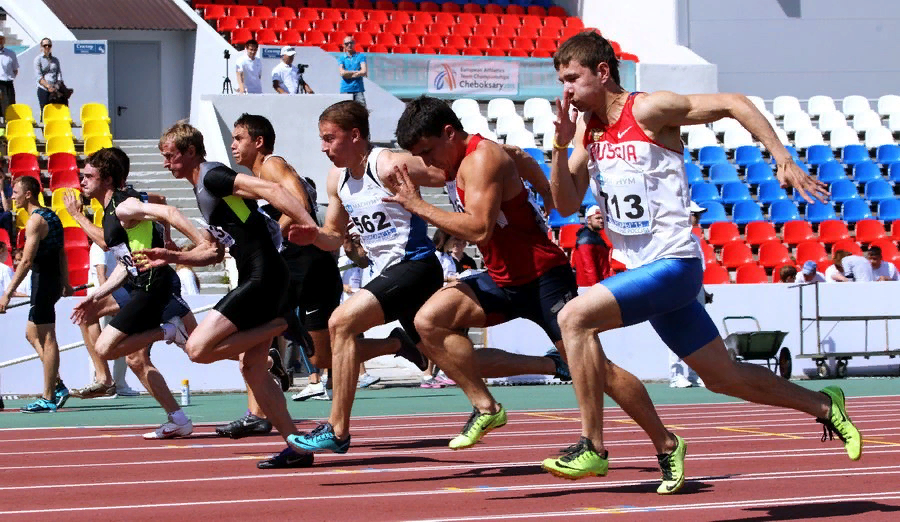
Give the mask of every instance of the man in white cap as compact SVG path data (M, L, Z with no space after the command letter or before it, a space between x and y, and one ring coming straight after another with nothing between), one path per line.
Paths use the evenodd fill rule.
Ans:
M691 224L693 228L699 226L700 215L708 209L699 205L695 201L691 200L689 208L689 211L691 215Z
M613 274L610 262L610 244L601 233L604 225L603 216L598 205L593 205L587 209L585 216L585 224L577 233L576 245L572 255L576 274L576 280L579 287L592 286Z
M801 271L797 276L795 282L798 283L825 282L826 280L824 276L817 271L817 262L809 260L803 264Z
M272 79L273 87L277 93L284 94L296 94L301 93L313 94L312 90L307 83L303 81L302 76L298 69L293 66L294 57L296 52L293 46L284 46L281 50L281 61L272 71Z

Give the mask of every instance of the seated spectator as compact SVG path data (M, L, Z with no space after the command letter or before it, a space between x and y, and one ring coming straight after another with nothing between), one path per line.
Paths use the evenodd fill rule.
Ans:
M604 223L602 214L599 207L595 205L586 210L585 224L577 233L576 245L573 255L577 284L582 287L591 286L613 275L610 261L611 245L602 234Z
M462 274L468 270L477 270L478 268L476 261L464 251L468 244L465 240L453 237L448 242L450 243L449 252L455 264L457 275Z
M871 246L866 253L865 257L868 259L872 267L874 276L876 281L896 281L900 280L900 274L893 263L883 261L882 250L879 246Z
M821 273L817 272L817 265L815 261L806 261L803 266L800 273L796 274L796 283L826 282L825 276Z
M449 251L453 245L455 238L442 230L438 229L433 236L433 242L435 245L435 253L441 264L444 274L444 279L445 283L453 282L458 279L458 273L456 269L456 261Z
M850 281L859 282L867 282L875 280L871 263L865 257L854 255L847 251L843 250L839 250L833 254L833 266L836 270L831 276L832 280L839 282L846 282ZM829 279L828 271L826 271L826 279Z
M797 278L798 274L796 267L792 265L785 265L779 270L779 275L781 282L786 283L795 283Z

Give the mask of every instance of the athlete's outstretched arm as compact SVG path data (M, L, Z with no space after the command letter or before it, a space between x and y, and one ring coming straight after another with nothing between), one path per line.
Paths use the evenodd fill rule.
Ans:
M813 203L813 197L823 202L827 199L828 192L825 184L812 178L796 165L792 157L778 138L773 128L764 116L745 95L734 93L726 93L681 95L667 91L659 91L639 98L634 102L634 115L640 124L652 132L657 132L664 127L676 127L684 125L703 124L719 120L726 117L734 118L768 149L777 162L777 176L783 188L789 185L799 190L801 194L809 203Z
M551 177L550 184L553 203L561 215L569 215L578 211L588 187L589 177L587 168L588 154L582 143L586 125L581 116L569 117L571 97L570 91L566 91L562 101L556 99L557 109L557 118L554 123L556 128L551 156ZM574 140L574 150L570 158L568 155L568 145Z
M435 187L443 187L447 181L445 172L439 168L427 166L421 158L412 155L407 152L384 151L377 157L378 172L385 173L388 177L398 168L406 167L409 176L413 183L418 186Z
M128 198L116 207L116 216L125 224L130 222L150 220L173 226L191 240L195 245L199 246L208 240L177 208L171 206L153 203L145 203L135 198Z
M264 199L274 206L284 214L288 215L297 225L312 235L317 228L316 224L301 202L296 199L291 193L280 185L245 174L237 174L234 179L233 194L239 197L251 199ZM312 243L312 239L307 240L305 244Z
M548 211L554 207L551 193L550 184L542 169L535 159L529 154L519 147L505 144L501 146L513 160L516 166L516 170L521 178L529 183L545 202L544 208Z
M74 324L78 325L84 323L86 319L90 314L91 308L102 299L110 294L125 283L127 276L127 270L124 265L120 261L104 283L91 294L75 306L70 317Z
M326 251L336 251L342 246L346 229L349 222L349 216L338 195L338 185L342 169L332 168L328 175L326 188L329 201L326 211L325 221L323 226L319 228L319 232L313 245Z

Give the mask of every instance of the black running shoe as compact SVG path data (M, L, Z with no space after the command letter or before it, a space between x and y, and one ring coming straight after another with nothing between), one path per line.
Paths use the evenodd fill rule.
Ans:
M248 413L247 415L226 425L216 427L216 431L217 435L234 439L255 435L264 435L270 433L273 428L271 423L267 420Z
M314 457L311 453L305 454L299 453L288 447L278 454L257 463L258 469L273 469L302 468L311 467L313 463Z
M270 371L275 377L279 379L282 391L285 392L289 389L292 384L293 378L293 371L288 371L285 367L281 358L280 352L275 348L270 348L269 353L269 357L271 357L273 361L273 365Z
M282 316L287 322L288 326L282 335L289 340L303 347L305 353L308 359L314 355L314 343L306 328L302 326L299 319L292 309Z
M418 349L412 340L402 328L396 326L387 337L398 339L401 344L401 349L394 355L407 359L424 372L428 366L428 360Z
M0 411L3 411L5 407L4 404L2 396L0 396Z

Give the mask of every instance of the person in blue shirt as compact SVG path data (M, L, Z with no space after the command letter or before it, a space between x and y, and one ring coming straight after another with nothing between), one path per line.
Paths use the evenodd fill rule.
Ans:
M365 91L363 78L367 76L367 66L365 56L355 50L355 43L351 36L346 36L343 42L345 53L338 61L340 68L340 74L342 78L340 90L341 93L351 93L353 96L353 100L363 105L366 104L364 92Z

